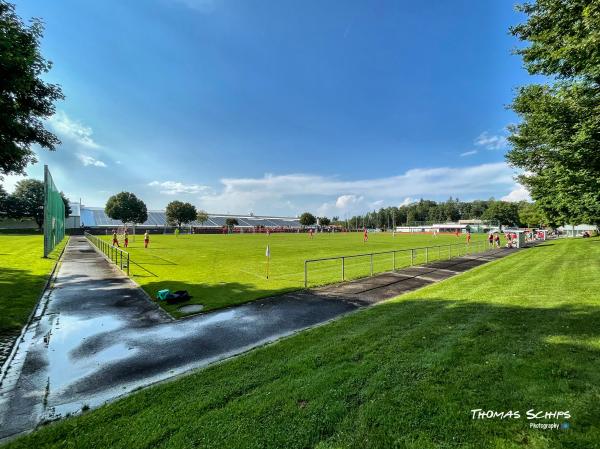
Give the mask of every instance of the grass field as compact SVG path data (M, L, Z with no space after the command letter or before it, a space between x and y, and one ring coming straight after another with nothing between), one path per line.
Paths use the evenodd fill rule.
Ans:
M0 334L18 331L24 324L37 301L60 252L66 243L66 238L47 259L42 258L43 244L43 235L0 235Z
M600 274L600 239L557 241L518 253L450 279L349 316L180 379L151 388L84 415L57 423L10 444L10 448L106 447L117 448L342 448L593 448L600 442L600 300L597 287ZM525 414L529 411L570 411L569 430L532 430ZM522 418L472 420L471 409L502 411L519 410ZM540 419L539 423L561 422L565 419Z
M422 234L400 235L393 236L388 233L371 233L367 243L363 243L362 233L341 233L337 234L318 234L311 240L307 234L273 234L269 237L263 234L221 235L152 235L149 249L143 249L142 236L136 236L136 242L131 241L128 250L133 261L130 268L132 277L154 298L159 290L166 288L173 290L188 290L194 298L189 302L203 304L205 311L241 303L277 293L298 289L304 287L304 260L308 259L447 244L460 244L464 253L465 236L441 235L437 237ZM341 262L338 260L309 265L310 286L341 281ZM367 276L370 272L370 257L347 259L345 265L347 279ZM390 271L392 267L392 254L374 257L374 272ZM410 265L410 252L396 254L396 267ZM448 256L448 248L428 252L429 260ZM267 260L265 255L267 242L270 248L269 280L266 278ZM424 263L425 251L416 251L414 263ZM173 316L178 316L177 306L162 304ZM485 239L485 234L474 235L473 241ZM455 256L457 248L452 248Z

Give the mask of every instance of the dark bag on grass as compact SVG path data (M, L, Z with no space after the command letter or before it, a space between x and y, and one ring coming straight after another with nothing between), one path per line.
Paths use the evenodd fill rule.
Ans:
M188 301L191 297L187 291L183 290L179 291L177 291L168 295L166 299L167 303L172 304Z

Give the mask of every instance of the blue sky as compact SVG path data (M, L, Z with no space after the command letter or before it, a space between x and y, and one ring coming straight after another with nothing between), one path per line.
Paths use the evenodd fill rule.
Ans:
M16 11L23 17L42 17L47 26L41 50L55 65L46 78L61 85L66 97L47 124L64 142L54 153L38 150L40 162L28 170L29 176L41 177L43 163L49 164L57 185L71 197L89 205L102 206L110 194L123 190L133 191L153 209L163 208L173 198L188 201L211 212L297 215L303 211L342 216L388 205L399 205L422 197L440 200L453 196L466 200L488 197L522 199L527 193L513 181L513 171L504 163L506 125L517 119L507 108L516 86L531 82L518 57L510 54L517 41L508 34L508 27L521 21L511 2L491 0L373 1L348 1L120 0L104 0L100 2L20 0ZM4 181L9 190L18 178L11 176Z

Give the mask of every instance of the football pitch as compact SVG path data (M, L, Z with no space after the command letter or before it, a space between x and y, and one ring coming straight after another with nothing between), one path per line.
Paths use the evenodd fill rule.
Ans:
M445 245L457 245L452 248L452 255L457 255L460 246L461 255L466 251L466 236L417 234L370 233L368 242L363 242L363 233L320 233L311 238L306 234L282 234L261 234L199 235L151 235L149 248L143 248L143 236L130 236L130 275L152 298L160 289L186 290L194 297L187 303L202 304L205 311L247 302L255 299L304 287L304 260L311 259ZM341 281L341 260L334 260L308 264L309 286L321 285ZM411 265L411 251L396 253L395 259L391 253L373 256L373 272L391 271L394 263L397 269ZM371 256L363 256L345 259L345 280L367 276L371 273ZM428 250L418 249L412 254L412 263L416 264L449 256L451 251L447 246ZM181 316L177 305L160 304L174 316ZM473 234L472 242L485 240L486 234ZM270 251L270 259L267 266L266 248L268 244ZM106 241L110 241L111 236L105 236Z

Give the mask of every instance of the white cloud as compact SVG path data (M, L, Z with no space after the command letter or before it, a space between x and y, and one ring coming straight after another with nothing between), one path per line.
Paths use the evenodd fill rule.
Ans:
M465 157L477 154L479 152L476 150L470 150L472 151L468 151L461 153L460 152L460 157Z
M335 205L338 209L346 209L355 205L361 202L362 202L363 198L362 196L352 195L342 195L337 198Z
M320 214L346 212L343 208L348 208L348 213L366 209L371 202L380 200L393 205L400 198L413 203L413 198L426 197L437 197L445 199L450 195L464 198L487 197L506 190L514 185L513 170L505 163L499 162L456 168L446 167L409 170L402 174L388 177L357 180L345 180L335 177L305 174L266 175L260 178L226 178L221 180L222 187L220 191L207 191L199 197L201 207L212 212L254 210L258 213L262 210L289 210L288 202L296 198L293 203L298 205L297 213L303 212L302 208L315 210Z
M92 136L93 132L91 128L69 118L64 111L57 111L53 116L48 119L48 123L53 130L60 138L71 141L77 144L77 145L91 149L97 149L101 146L93 140Z
M520 184L516 184L512 190L505 196L500 199L506 201L512 202L527 201L531 201L529 193L524 186Z
M160 193L168 195L183 194L196 194L209 191L210 189L209 187L196 184L185 184L180 182L172 181L166 181L162 182L156 181L152 181L147 185L160 188Z
M399 207L406 206L407 206L417 201L413 198L407 197L400 203Z
M106 167L106 164L102 161L88 155L81 154L77 154L77 158L81 161L84 166Z
M480 134L474 141L475 145L484 147L484 148L492 150L496 150L506 148L508 144L506 137L499 135L495 135L489 134L487 131Z

